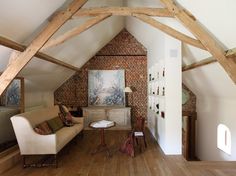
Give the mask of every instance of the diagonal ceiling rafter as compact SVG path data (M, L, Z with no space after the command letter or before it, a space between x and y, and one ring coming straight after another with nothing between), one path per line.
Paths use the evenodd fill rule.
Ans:
M236 83L236 64L234 59L226 57L223 48L215 41L211 35L198 24L194 16L184 9L181 8L177 5L171 0L161 0L167 8L142 8L120 7L111 7L97 8L83 9L79 10L86 2L88 0L73 0L73 1L66 10L60 12L54 15L52 19L46 27L31 43L22 53L17 56L14 60L7 68L0 77L0 95L15 77L31 59L35 55L46 56L42 53L38 53L39 50L45 48L43 49L62 43L66 40L86 30L111 15L128 16L134 16L139 19L161 30L169 35L194 46L203 49L207 49L217 60L222 66L234 82ZM49 40L56 31L68 20L72 18L77 18L81 16L98 16L88 21L81 27L76 29L75 28L62 35L55 39ZM194 39L188 36L177 31L172 28L157 21L148 16L175 17L198 39Z
M0 95L2 94L7 87L22 69L43 46L56 31L67 21L88 1L86 0L73 0L71 4L67 7L67 9L62 11L55 16L52 20L44 29L31 43L26 49L25 51L20 54L12 64L7 67L7 68L0 77Z
M192 69L200 67L206 65L217 62L216 58L215 60L214 57L210 57L205 59L204 59L200 61L193 63L189 65L183 66L182 69L183 73L185 71L192 70ZM231 58L235 60L236 62L236 48L232 48L232 49L225 51L225 56L228 58L226 59L231 59Z
M205 50L207 50L206 49L199 40L194 39L168 26L159 22L156 20L146 15L138 14L133 14L133 16L137 18L146 23L147 23L156 28L173 37L186 43L199 48Z
M35 57L36 57L43 60L56 64L61 66L75 71L79 71L79 68L67 63L53 57L41 52L37 52L35 55ZM0 45L10 48L17 51L23 52L27 47L14 41L1 36L0 37Z
M70 30L65 33L54 39L50 39L41 49L42 50L55 46L56 46L63 43L67 40L73 37L78 35L83 32L87 30L98 23L111 16L111 14L102 14L88 20L84 23L81 25Z
M174 1L170 0L161 0L162 3L168 8L170 12L172 12L179 21L192 33L195 37L201 41L201 42L207 49L212 55L217 60L227 73L236 85L236 64L233 59L228 59L226 58L224 50L212 36L201 26L199 24L196 20L196 19L191 13L184 9L178 6Z

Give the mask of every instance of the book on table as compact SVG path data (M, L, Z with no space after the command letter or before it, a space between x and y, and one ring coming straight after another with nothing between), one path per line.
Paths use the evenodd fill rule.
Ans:
M143 132L134 132L134 135L137 136L143 136Z
M97 128L103 128L110 127L114 125L114 122L112 121L105 120L101 120L96 122L95 122L91 124L92 127Z

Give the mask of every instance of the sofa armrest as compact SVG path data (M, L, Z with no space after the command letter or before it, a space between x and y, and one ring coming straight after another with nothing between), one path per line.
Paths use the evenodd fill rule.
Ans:
M74 123L78 123L83 125L84 127L84 117L73 117L72 115L72 120Z
M11 120L13 127L22 156L23 155L28 155L47 154L55 154L57 153L56 144L56 136L55 134L45 135L40 135L35 132L32 127L30 123L27 119L22 116L16 116L18 115L11 117Z

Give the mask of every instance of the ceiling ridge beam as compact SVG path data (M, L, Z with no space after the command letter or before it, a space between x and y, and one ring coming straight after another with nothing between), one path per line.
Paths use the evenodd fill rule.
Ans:
M144 14L150 16L169 17L174 17L173 13L172 13L166 8L158 8L140 7L95 7L91 8L83 8L78 11L73 17L73 19L75 19L82 16L96 16L100 14L105 14L110 13L114 16L132 16L133 12L134 13Z
M54 39L50 39L41 49L42 50L44 50L54 46L56 46L63 43L67 40L71 39L72 37L76 36L92 27L93 26L97 24L107 18L111 16L111 14L102 14L88 20L84 23L83 24L68 31Z
M87 1L88 0L73 0L65 10L63 10L55 16L54 17L51 22L48 23L48 24L40 33L31 43L25 50L25 51L21 53L11 65L9 65L0 77L0 95L2 94L7 87L17 75L32 58L44 45L60 27L74 15Z
M62 61L60 61L60 60L46 54L41 52L37 52L35 55L35 57L36 57L43 60L59 65L72 70L74 71L78 71L80 70L79 68ZM11 40L4 37L0 36L0 45L2 45L6 47L10 48L17 51L23 52L27 47L23 45Z
M197 22L195 17L189 12L187 10L180 7L172 0L161 0L162 3L168 8L171 13L174 13L175 17L192 33L195 37L201 41L201 42L212 55L219 63L224 69L229 76L233 81L236 85L236 64L234 60L232 59L228 59L226 58L224 50L220 45L203 27Z
M213 63L218 62L214 57L209 57L207 58L202 60L182 67L182 72L184 72L190 70L206 65ZM228 58L226 59L234 58L236 60L235 56L236 54L236 48L233 48L225 51L225 56Z
M186 35L170 27L169 26L159 22L156 20L146 15L140 14L134 14L131 16L133 16L142 21L154 27L171 36L186 43L199 48L205 50L207 50L206 49L199 40L197 40Z

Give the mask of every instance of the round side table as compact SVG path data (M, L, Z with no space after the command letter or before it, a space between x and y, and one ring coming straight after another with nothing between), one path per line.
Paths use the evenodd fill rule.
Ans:
M95 154L100 152L105 151L107 152L107 156L110 157L111 157L111 154L108 147L107 148L107 144L105 142L104 130L110 128L114 127L116 124L115 122L111 121L112 123L111 125L104 127L106 126L100 126L97 124L101 121L97 121L89 123L88 127L89 126L91 128L100 130L100 144L96 147L95 151L94 151L90 154Z

